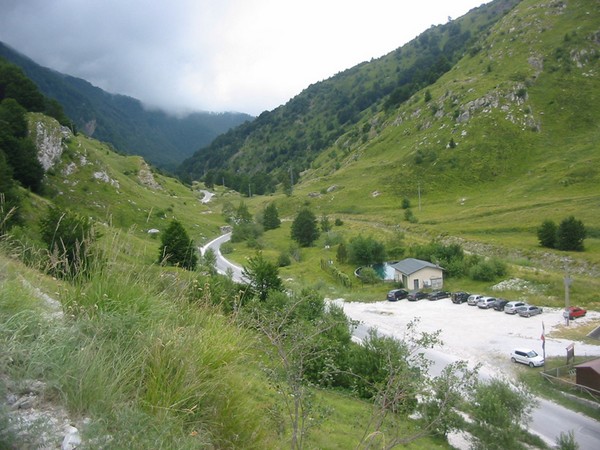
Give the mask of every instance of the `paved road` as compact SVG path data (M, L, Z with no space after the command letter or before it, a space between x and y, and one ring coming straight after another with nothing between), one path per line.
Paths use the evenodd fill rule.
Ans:
M540 436L549 446L553 446L561 432L574 431L576 440L579 445L580 450L595 450L600 449L600 423L584 415L570 410L550 401L541 399L538 405L532 412L532 419L529 425L530 431ZM201 249L203 254L207 248L213 248L217 257L217 270L224 274L231 273L233 279L239 282L245 282L242 272L242 268L229 262L220 252L220 245L230 239L232 233L228 233L211 241ZM438 350L428 350L425 355L433 361L432 375L439 374L445 365L463 358ZM375 320L371 323L362 316L361 321L354 333L354 340L359 341L366 336L369 328L376 327L381 324ZM480 370L480 375L484 380L498 375L498 369L487 365ZM387 317L390 315L385 311L380 311L382 315ZM377 308L377 304L368 304L372 308ZM465 305L460 305L459 307L470 308ZM356 318L347 313L352 320ZM383 302L383 305L389 305L389 302ZM493 311L488 314L499 314Z
M218 272L224 275L231 275L233 280L239 282L245 282L249 281L242 275L243 268L230 262L224 258L220 250L220 246L231 239L231 233L226 233L211 241L201 248L201 253L204 254L207 249L210 248L215 252L216 258L216 268Z

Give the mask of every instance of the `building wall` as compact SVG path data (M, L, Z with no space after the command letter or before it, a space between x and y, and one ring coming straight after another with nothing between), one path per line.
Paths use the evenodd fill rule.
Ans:
M596 390L600 391L600 375L596 371L591 368L587 367L576 367L576 383Z
M396 281L402 281L405 288L410 290L426 288L441 289L443 286L443 271L436 268L424 268L408 276L404 275L397 271L396 272ZM415 283L415 280L418 281L418 287Z

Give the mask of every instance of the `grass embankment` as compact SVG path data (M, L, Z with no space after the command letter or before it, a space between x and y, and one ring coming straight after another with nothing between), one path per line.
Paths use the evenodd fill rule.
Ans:
M85 430L87 438L110 439L110 445L125 448L134 443L136 448L197 448L203 446L234 447L242 442L249 448L263 448L275 445L277 436L270 432L269 417L260 394L268 391L252 363L250 347L254 339L250 333L234 325L208 305L189 301L193 278L184 273L160 271L156 268L116 265L93 274L89 280L73 285L45 280L49 294L61 302L65 315L56 319L48 315L48 307L36 294L34 287L40 275L2 256L3 276L0 292L0 338L3 350L2 376L12 380L38 379L46 382L46 399L65 405L73 418L90 417L93 425Z
M5 247L0 250L0 365L0 393L5 393L25 384L25 380L44 381L44 406L60 405L66 408L72 421L81 427L85 441L117 448L286 448L289 444L289 425L280 403L280 394L264 375L264 365L276 365L277 361L266 360L265 344L255 332L238 324L210 301L205 283L208 279L193 273L137 263L152 260L153 248L141 245L135 236L105 233L99 244L103 249L102 265L87 278L73 283L56 280L9 257ZM321 413L305 444L311 448L345 449L357 446L372 413L372 404L339 393L314 389L316 410ZM38 423L29 434L0 434L0 443L7 446L25 443L36 444L40 428ZM412 444L410 448L449 448L443 440L424 438ZM8 425L8 411L0 407L0 423ZM406 421L407 433L413 431L418 424ZM44 298L44 294L61 302L54 305ZM89 425L82 426L83 418L90 418Z

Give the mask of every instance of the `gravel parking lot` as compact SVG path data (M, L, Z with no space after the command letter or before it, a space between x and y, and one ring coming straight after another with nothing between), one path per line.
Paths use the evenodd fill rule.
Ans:
M527 318L509 314L491 309L481 309L476 306L470 306L466 303L455 304L448 298L435 301L423 300L412 302L405 300L394 302L383 301L372 303L349 302L339 299L334 302L342 305L347 316L362 323L367 328L376 327L380 334L402 337L407 323L415 318L420 318L418 330L430 332L441 330L441 338L444 343L443 347L435 349L452 359L462 359L482 364L482 371L494 374L512 367L509 355L512 349L519 347L531 348L542 355L542 325L545 329L546 345L546 356L566 356L566 348L572 341L552 337L552 332L566 326L562 314L563 310L558 308L543 308L543 314ZM600 356L600 340L596 346L575 341L575 355ZM577 327L592 321L600 325L600 313L588 311L587 316L570 321L569 327Z

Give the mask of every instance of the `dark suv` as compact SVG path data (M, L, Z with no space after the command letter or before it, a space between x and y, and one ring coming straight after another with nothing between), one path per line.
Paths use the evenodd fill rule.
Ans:
M508 300L504 299L497 299L496 303L495 303L493 308L497 311L504 311L504 308L508 302Z
M466 292L459 291L452 294L452 302L456 304L467 302L468 298L470 294Z
M396 301L407 298L409 292L403 289L393 289L388 292L387 296L387 300L390 301Z

